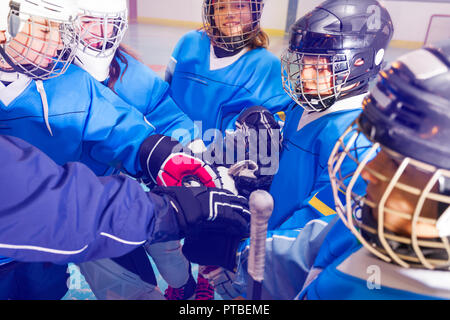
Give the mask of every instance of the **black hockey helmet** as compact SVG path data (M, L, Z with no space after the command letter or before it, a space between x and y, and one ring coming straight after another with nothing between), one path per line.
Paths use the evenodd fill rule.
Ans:
M369 81L375 77L381 68L385 51L393 35L393 25L388 11L376 0L327 0L301 18L291 27L289 46L282 58L284 88L295 101L308 110L321 111L328 108L341 98L361 94L368 90ZM318 89L312 92L304 87L310 82L319 82L319 70L324 68L329 69L332 84L325 89ZM317 71L311 78L302 77L303 68L313 65ZM347 90L343 88L352 88Z
M330 158L329 167L338 214L366 248L382 259L395 262L405 267L415 266L450 270L450 59L450 40L410 52L394 62L389 70L381 72L376 85L364 101L364 110L356 121L357 129L348 128L346 135L363 134L374 143L367 155L360 159L352 158L358 163L358 168L351 178L341 176L339 167L345 157L352 157L348 150L352 150L351 146L344 146L345 137L341 138ZM352 192L352 185L364 170L371 173L379 182L388 185L378 196L379 200L374 200L373 193L362 197ZM395 164L392 176L384 173L385 168L368 168L370 153L375 154L379 149ZM362 203L362 209L358 217L352 211L348 202L344 205L339 196L338 190L344 191L347 199L353 199L353 203ZM404 227L411 231L405 234L405 229L395 231L384 222L389 218L402 219ZM400 191L402 199L408 198L410 206L389 204L390 199L399 199ZM426 236L418 230L421 225L432 229Z

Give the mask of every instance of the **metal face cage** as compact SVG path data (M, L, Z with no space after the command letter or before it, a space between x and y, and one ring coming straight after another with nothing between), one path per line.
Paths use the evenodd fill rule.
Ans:
M264 4L264 0L205 0L203 4L203 13L202 15L204 28L213 45L231 52L242 48L248 45L258 34L260 30L260 22L262 11Z
M84 10L82 14L77 17L75 24L75 28L80 40L80 46L84 48L83 50L86 54L97 57L107 57L115 53L115 51L119 46L123 38L128 27L128 23L127 10L115 13L96 12Z
M442 192L443 181L449 182L450 176L450 171L442 169L408 157L403 156L375 142L365 152L365 156L359 159L355 157L356 151L353 142L363 133L357 128L358 118L346 131L338 141L329 159L328 166L337 213L344 223L364 246L374 255L387 262L392 262L406 268L413 267L450 270L450 225L449 221L450 211L450 197L448 192ZM363 179L361 175L365 170L387 187L375 198L370 195L361 195L354 192L354 187L358 179ZM386 175L382 169L377 170L368 165L381 149L396 166L393 174ZM395 195L398 197L400 191L403 197L414 199L413 210L405 211L391 205ZM408 232L392 231L392 228L387 228L387 219L403 219L409 230ZM419 228L420 223L430 225L436 228L438 235L432 237L420 235ZM342 163L350 160L355 164L356 170L350 175L342 175ZM405 182L408 174L411 178L411 172L415 172L427 179L421 179L420 185ZM437 208L436 212L431 212L428 208Z
M304 108L309 111L322 111L328 108L334 104L341 94L343 88L347 82L350 72L349 62L346 54L318 54L299 52L288 49L283 54L281 58L282 72L282 81L284 89L295 102Z
M10 65L2 68L7 71L10 69L21 72L33 79L43 80L56 77L64 73L74 58L75 50L78 43L76 37L72 32L73 28L72 22L62 21L29 15L25 15L13 9L12 9L9 15L14 16L14 21L20 24L22 31L19 33L6 44L2 46L2 63Z

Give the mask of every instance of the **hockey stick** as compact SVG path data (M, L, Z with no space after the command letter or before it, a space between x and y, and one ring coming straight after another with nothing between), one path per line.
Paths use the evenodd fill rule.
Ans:
M265 246L267 231L268 221L273 211L274 203L272 196L267 191L261 190L257 190L252 192L249 199L249 205L251 214L250 241L250 248L248 264L248 272L252 279L253 280L248 282L247 299L256 300L261 300L262 288L262 282L264 278L265 252Z

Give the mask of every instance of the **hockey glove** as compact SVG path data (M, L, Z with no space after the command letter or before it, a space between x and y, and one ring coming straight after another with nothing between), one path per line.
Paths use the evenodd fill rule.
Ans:
M142 144L140 148L140 163L146 177L142 180L146 185L175 186L188 186L193 185L197 186L204 185L208 187L214 187L221 188L222 184L219 174L209 165L199 157L193 154L189 148L185 148L178 142L167 136L156 134L146 139Z
M236 128L235 132L227 135L225 145L226 149L226 153L231 152L238 154L236 160L229 173L234 178L236 187L241 195L248 197L252 191L259 189L269 190L271 184L274 176L278 170L279 156L282 140L281 127L267 108L255 106L246 110L240 115L235 124ZM245 155L240 155L243 149ZM243 167L250 170L241 170Z
M222 189L201 187L165 187L157 186L151 191L159 195L168 197L170 202L175 209L181 237L185 237L183 248L183 253L189 261L203 265L216 265L231 270L236 267L236 253L240 241L249 236L249 229L250 215L247 198L234 195L230 192Z

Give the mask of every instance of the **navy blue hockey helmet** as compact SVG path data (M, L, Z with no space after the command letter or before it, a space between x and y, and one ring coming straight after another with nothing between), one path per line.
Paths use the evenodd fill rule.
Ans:
M395 262L405 267L418 266L433 269L437 268L450 270L450 55L450 40L410 52L394 62L389 70L381 72L376 85L364 101L364 110L355 122L356 126L347 130L346 135L363 134L374 143L364 158L357 159L351 155L352 146L343 144L345 137L340 139L329 161L329 170L338 214L366 248L384 260ZM367 188L368 196L357 195L352 190L352 185L366 170L379 184L387 187L378 190L378 197L374 197L374 192L370 192L371 182ZM359 167L351 178L342 176L339 168L345 157L352 157ZM381 166L375 166L368 161L379 151L378 161L382 152L385 160ZM403 228L397 231L387 221L402 220ZM361 203L362 207L358 215L355 215L354 203ZM397 204L401 196L402 200L408 198L409 206ZM346 196L346 205L338 195L342 190ZM388 167L394 168L391 173L387 174Z
M265 0L204 0L202 14L204 28L213 45L226 51L233 52L243 48L249 44L260 32L260 22Z
M296 102L307 110L322 111L333 105L338 99L363 93L368 90L369 81L375 77L381 68L385 51L393 35L393 25L388 11L375 0L327 0L301 18L291 27L289 46L282 57L282 74L284 87L287 92ZM316 70L312 73L302 72L312 67ZM325 86L317 84L320 82L331 82ZM328 74L322 74L323 69L328 69Z
M391 149L395 150L405 156L412 157L423 162L450 170L450 44L448 40L439 47L430 46L407 54L398 59L389 70L380 72L381 78L364 102L365 108L364 112L361 116L359 123L364 133L372 139Z

